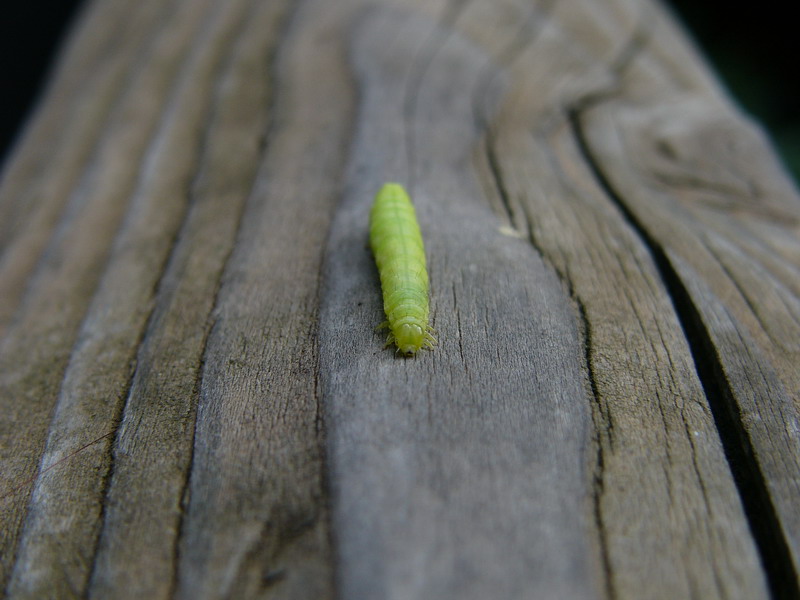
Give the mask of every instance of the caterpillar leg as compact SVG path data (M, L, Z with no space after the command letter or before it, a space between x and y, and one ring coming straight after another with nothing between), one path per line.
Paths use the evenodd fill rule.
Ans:
M434 329L430 327L428 327L424 335L423 347L427 349L432 349L438 342L435 336L436 333Z
M395 338L394 333L390 332L387 337L387 339L384 348L386 348L390 346L395 342Z
M376 325L375 330L376 332L389 328L390 324L388 320L385 320L377 326Z

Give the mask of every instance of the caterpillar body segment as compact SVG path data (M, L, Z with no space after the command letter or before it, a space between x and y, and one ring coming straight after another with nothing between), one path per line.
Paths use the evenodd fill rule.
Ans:
M428 276L423 242L413 206L404 188L398 183L386 183L378 193L370 214L370 242L380 276L385 312L387 319L380 327L388 327L390 331L386 345L396 344L399 352L405 355L413 355L422 348L431 348L436 342L429 324Z

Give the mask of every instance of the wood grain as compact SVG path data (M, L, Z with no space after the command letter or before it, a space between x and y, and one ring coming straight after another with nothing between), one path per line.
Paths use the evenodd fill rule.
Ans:
M779 168L761 133L729 106L699 100L691 90L674 90L672 102L664 107L664 95L658 95L658 103L625 84L619 104L605 103L587 108L581 118L586 131L588 149L636 227L641 229L662 262L677 302L683 304L687 332L703 362L707 390L731 457L740 464L739 476L751 495L749 510L762 515L757 533L785 593L800 593L800 515L797 510L800 481L800 312L797 293L798 259L800 255L800 207L795 190ZM646 80L652 94L658 94L660 82L670 74L632 66L631 78Z
M558 271L576 303L582 324L596 438L592 496L606 578L606 593L612 597L766 597L765 582L731 474L683 332L649 250L610 199L587 162L571 114L588 98L608 93L621 57L625 57L652 14L631 9L624 20L608 20L603 11L588 3L580 10L560 4L522 27L536 32L534 39L518 45L504 58L511 75L495 117L487 107L488 132L483 154L485 178L497 188L494 204L512 228L536 246ZM584 33L577 44L563 32L577 29ZM540 61L540 55L555 57L550 61ZM541 80L552 82L543 89ZM606 74L597 67L606 64Z
M578 332L569 301L556 276L524 241L502 236L481 196L479 183L466 169L476 137L469 94L448 94L449 87L468 91L479 81L482 53L439 27L437 21L400 11L374 11L362 20L354 35L353 60L363 93L359 118L365 132L355 140L344 199L333 222L327 253L320 333L321 390L327 406L334 534L339 552L339 581L343 597L364 598L461 597L594 597L594 580L584 500L587 495L586 454L589 444L589 407L582 384ZM439 349L400 361L360 322L379 323L382 317L373 259L365 247L364 220L382 181L408 180L431 261L433 324L442 339ZM415 80L414 69L427 64L414 95L413 119L404 114L404 83ZM407 154L400 125L416 129L414 148ZM479 292L485 289L504 290L490 301Z
M7 598L719 598L794 598L800 593L800 395L800 200L762 133L735 108L662 6L651 0L299 0L295 1L111 0L88 4L60 58L45 95L0 180L0 583ZM383 319L378 276L366 241L372 196L387 181L400 181L413 196L428 253L432 317L441 344L409 360L395 356L372 329Z
M324 479L321 411L317 383L318 284L325 236L337 195L336 180L343 166L352 119L353 98L349 87L340 85L347 77L344 60L343 31L352 17L344 5L314 2L293 7L270 77L276 89L265 155L246 206L236 244L223 275L205 355L194 443L194 455L179 551L176 598L262 597L323 598L333 595L332 553Z
M71 36L67 40L42 96L37 118L30 121L19 139L6 167L0 201L0 247L5 248L12 237L19 237L18 227L30 227L34 221L29 213L42 210L39 205L67 196L87 157L94 145L118 96L126 89L123 79L151 36L157 16L163 17L169 5L159 1L144 2L133 15L126 8L126 2L111 1L80 14ZM107 49L113 43L116 52L97 52L98 46Z
M156 99L152 79L164 73L146 72L153 57L163 57L165 70L169 64L163 50L165 34L158 22L171 23L170 12L175 8L159 0L142 3L141 9L132 14L114 2L105 3L101 10L91 11L51 85L39 118L34 120L10 160L0 198L0 238L4 250L0 262L0 337L5 332L47 250L51 254L58 251L53 247L53 237L65 235L66 223L84 199L100 186L101 173L113 167L108 163L115 155L111 150L128 139L131 124L145 125L147 121L142 112L142 98ZM116 51L104 54L97 50L113 45Z
M163 26L158 28L150 52L162 62L164 68L153 70L137 69L135 85L125 97L113 125L105 129L102 147L72 193L67 207L26 287L23 302L0 345L0 396L2 403L0 430L4 442L0 451L3 487L10 491L4 496L0 517L3 523L0 547L4 556L14 552L33 482L45 444L49 422L80 327L96 288L118 229L140 227L139 236L147 233L147 224L135 222L134 210L126 228L123 224L129 198L135 189L138 176L138 159L144 156L162 115L163 105L173 85L173 77L190 48L198 22L206 14L195 7L181 6ZM78 443L70 449L75 449L94 439L91 435L80 435L92 423L94 414L91 410L76 421ZM128 380L129 373L111 372L108 377ZM137 340L124 339L126 345ZM11 566L3 560L4 570Z
M222 270L230 252L263 150L263 138L267 131L272 82L259 74L269 71L285 20L286 6L278 4L260 6L252 4L233 13L237 21L235 42L228 40L231 54L226 57L214 96L214 105L199 147L202 152L188 192L191 204L159 288L156 303L137 357L137 366L118 432L100 541L89 596L99 598L168 598L174 588L187 479L191 462L197 399L204 350ZM239 160L232 162L227 158L235 152Z

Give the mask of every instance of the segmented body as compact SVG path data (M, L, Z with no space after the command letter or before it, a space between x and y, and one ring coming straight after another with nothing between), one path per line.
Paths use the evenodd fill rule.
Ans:
M429 348L436 342L428 323L429 315L428 280L424 247L414 208L404 188L398 183L386 183L377 194L370 216L370 242L380 275L384 305L387 321L382 325L390 328L387 344L396 343L399 352L412 355L424 347Z

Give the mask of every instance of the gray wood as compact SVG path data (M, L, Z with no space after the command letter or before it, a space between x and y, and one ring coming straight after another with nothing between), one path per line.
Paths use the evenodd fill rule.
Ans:
M159 0L141 2L141 8L132 15L122 2L108 2L87 14L49 88L39 117L31 122L15 153L11 156L0 196L0 245L4 250L0 259L0 337L4 333L20 303L45 249L49 247L57 227L63 228L68 215L97 182L99 169L109 168L102 160L114 155L108 149L118 147L126 134L125 123L144 125L143 115L131 120L136 104L143 98L136 91L149 92L145 71L158 50L153 48L154 37L161 30L160 21L167 23L171 6ZM110 45L116 49L112 54L97 51Z
M256 76L268 70L285 12L283 4L251 4L244 12L240 5L234 16L247 22L237 24L236 38L217 85L212 115L201 140L202 154L189 191L192 204L161 283L153 314L137 357L137 368L117 436L113 470L89 598L169 598L174 586L178 560L177 543L181 531L185 494L192 454L198 385L201 374L203 353L221 272L230 253L263 148L262 140L267 127L269 99L272 91L270 79ZM232 162L228 159L234 152L239 160Z
M159 1L143 2L136 14L130 14L124 1L110 1L80 14L71 36L66 41L41 100L38 117L29 122L8 159L0 201L0 246L5 247L11 237L19 235L18 227L31 225L31 213L34 206L55 196L67 196L73 180L81 172L79 165L85 160L105 122L108 110L115 105L111 100L124 90L121 80L137 56L134 46L139 48L152 32L155 17L169 6ZM98 46L105 47L113 43L116 49L114 53L97 53ZM61 181L55 174L68 178Z
M152 297L184 214L194 165L204 140L202 133L209 116L211 95L206 89L215 87L220 62L226 55L219 48L228 48L246 14L242 3L230 2L222 15L216 10L197 12L205 19L203 35L196 37L164 110L145 163L107 265L87 313L71 356L52 418L42 464L51 465L75 448L115 430L128 387L137 348L152 307ZM85 586L87 557L94 555L108 476L110 438L105 438L62 467L59 477L41 477L34 490L10 588L11 594L18 597L63 597ZM170 169L159 167L169 158ZM87 426L87 415L91 415L91 426ZM54 577L54 569L63 579Z
M582 10L558 4L537 26L535 39L506 58L511 74L509 88L488 127L484 173L500 187L498 205L512 228L531 241L560 274L579 307L589 374L596 441L592 499L599 530L608 595L623 597L765 597L765 584L737 495L686 342L650 255L596 180L582 153L569 115L573 107L604 91L613 80L613 67L647 19L632 11L625 20L603 23L603 12L586 2ZM563 37L564 30L582 30L579 42ZM552 86L542 86L541 80L552 80Z
M333 566L323 464L324 456L320 397L317 384L318 358L315 340L318 323L318 293L320 264L331 212L338 198L337 180L344 164L354 102L351 88L340 84L347 76L343 56L344 30L353 18L345 5L319 1L294 5L282 31L274 66L265 74L276 88L269 110L270 125L265 155L247 204L237 242L224 272L205 354L186 512L179 547L176 597L189 599L258 597L323 598L333 595Z
M341 594L348 598L595 597L590 530L584 507L589 481L585 473L589 440L589 406L584 393L578 332L570 303L555 274L526 242L502 236L469 167L470 151L477 141L469 92L479 82L484 58L477 47L438 26L436 21L398 10L376 10L363 18L354 34L352 56L362 94L359 123L343 200L334 220L327 255L320 330L321 391L327 406L334 532L339 552ZM383 181L413 181L410 187L430 256L433 322L442 341L438 349L405 361L382 349L382 338L360 323L379 323L383 317L372 258L365 246L366 220L373 197ZM480 291L485 289L503 290L489 300ZM412 98L411 118L404 111L406 97ZM412 128L414 147L407 149Z
M738 113L660 5L632 0L395 0L280 1L112 0L88 5L0 182L0 583L8 598L422 598L789 598L799 593L798 428L800 329L800 201L761 133ZM432 316L441 344L411 359L396 357L373 327L383 320L378 278L367 244L367 215L375 190L391 179L406 184L416 205L429 257Z
M138 161L143 158L162 118L163 103L174 84L173 78L195 35L198 23L205 13L194 3L171 10L171 18L160 24L143 58L161 61L162 69L147 69L140 63L125 96L116 110L114 120L104 131L100 147L74 187L63 215L26 286L23 301L0 344L0 396L2 404L0 427L3 443L0 449L4 494L0 511L2 556L14 556L31 489L43 452L50 419L82 320L91 301L116 233L124 219L129 198L135 189L139 171ZM91 409L74 423L75 432L64 432L76 441L70 448L76 449L94 440L93 413ZM2 560L2 580L6 581L12 561ZM127 380L130 374L111 371L107 376ZM86 558L74 558L83 572ZM138 235L147 235L149 229L142 223ZM61 484L69 492L70 484L68 477ZM54 459L59 460L66 455L60 452ZM43 470L53 463L42 463Z
M668 264L691 319L690 332L707 360L709 384L725 417L731 421L726 434L741 448L743 477L747 477L753 495L764 495L757 509L770 515L763 518L761 535L772 546L785 546L771 560L784 563L781 577L794 579L785 589L800 593L800 513L797 500L800 495L800 305L798 293L800 248L800 205L795 188L780 169L761 132L727 104L702 98L690 87L674 89L670 68L644 60L632 63L618 100L587 107L582 117L590 151L615 192Z

